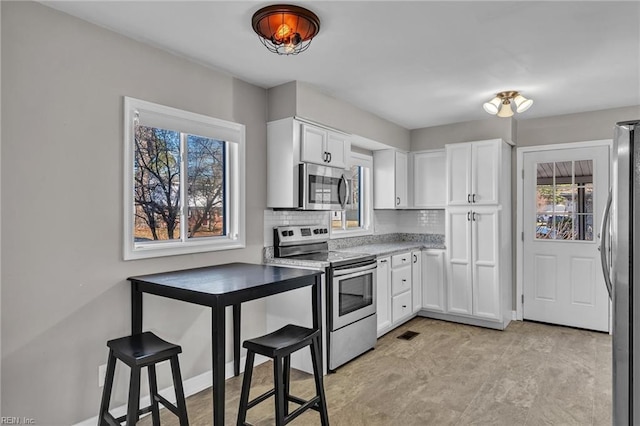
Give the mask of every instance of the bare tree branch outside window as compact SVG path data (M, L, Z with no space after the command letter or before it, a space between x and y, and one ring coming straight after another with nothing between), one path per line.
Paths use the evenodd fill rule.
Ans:
M181 136L186 139L187 173L188 237L198 237L224 235L224 170L225 142L193 135L182 135L176 131L137 125L135 131L134 198L135 214L134 237L136 241L155 240L171 240L180 238L180 182Z

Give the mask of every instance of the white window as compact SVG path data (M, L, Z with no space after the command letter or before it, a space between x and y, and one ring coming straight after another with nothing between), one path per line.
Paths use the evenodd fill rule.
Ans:
M124 260L239 248L245 247L245 174L245 129L243 125L131 98L124 97L124 142L125 146L124 207Z
M351 201L348 208L344 210L331 211L331 234L333 238L346 237L360 235L369 235L373 233L373 228L371 223L372 211L372 169L373 161L371 156L361 154L352 152L350 156L350 162L352 174L352 184L350 189L351 197Z

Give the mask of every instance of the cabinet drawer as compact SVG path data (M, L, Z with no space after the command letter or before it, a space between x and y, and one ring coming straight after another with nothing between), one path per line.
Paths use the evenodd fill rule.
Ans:
M412 258L410 251L405 253L403 253L392 256L392 268L395 268L399 266L411 264Z
M407 291L392 298L392 322L395 323L411 315L412 313L412 305L411 292Z
M411 279L412 270L410 266L407 266L395 269L392 269L392 295L394 296L404 292L411 289L412 280Z

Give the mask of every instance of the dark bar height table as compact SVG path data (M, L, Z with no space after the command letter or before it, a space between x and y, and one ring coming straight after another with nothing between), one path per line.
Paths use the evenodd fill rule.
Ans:
M210 307L212 312L213 424L217 426L224 426L225 385L225 307L233 306L234 362L234 374L239 375L240 347L240 307L241 303L307 286L312 286L311 308L314 328L321 329L321 272L310 270L242 263L228 264L131 277L127 279L132 283L132 335L143 332L143 292L182 301Z

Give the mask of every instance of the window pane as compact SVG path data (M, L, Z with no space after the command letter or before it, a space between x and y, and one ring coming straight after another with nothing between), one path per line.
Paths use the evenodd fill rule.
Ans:
M593 241L593 231L594 227L593 220L593 214L578 214L576 216L574 230L574 239L582 241Z
M536 207L537 211L536 218L535 231L536 239L548 239L553 238L552 233L554 205L555 204L553 180L554 163L538 163L536 167L537 171L536 200Z
M331 214L331 225L332 229L342 229L342 222L343 212L341 211L332 211Z
M362 175L360 166L353 166L351 169L352 174L351 197L351 207L346 210L346 229L361 228L361 189Z
M178 132L159 128L136 125L135 132L134 189L134 205L135 209L134 236L134 241L164 240L179 239L180 235L180 136Z
M188 211L188 228L187 232L189 238L209 237L225 235L224 205L225 193L225 173L224 169L225 159L225 141L192 135L187 135L186 139L187 147L187 173L188 191L187 195Z

